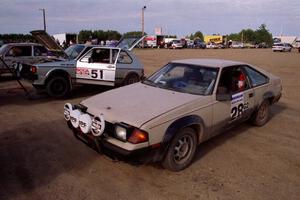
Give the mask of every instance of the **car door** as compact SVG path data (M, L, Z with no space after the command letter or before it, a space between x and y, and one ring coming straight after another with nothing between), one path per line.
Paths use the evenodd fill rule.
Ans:
M218 133L222 130L228 128L249 118L254 108L254 97L255 93L251 87L249 79L246 72L245 73L244 67L239 65L240 66L232 66L224 68L223 69L220 76L217 88L216 97L216 102L213 106L213 123L214 135Z
M87 83L105 85L109 85L113 86L114 85L116 69L116 64L117 58L120 50L121 49L117 48L94 47L80 58L77 62L76 67L76 82L81 83Z
M30 62L32 59L32 46L30 45L15 45L17 46L12 46L7 52L5 56L5 62L6 62L8 66L13 67L15 66L12 66L16 63L30 63Z

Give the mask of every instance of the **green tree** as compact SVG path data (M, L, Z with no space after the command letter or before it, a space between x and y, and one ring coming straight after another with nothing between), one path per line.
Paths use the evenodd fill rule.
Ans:
M241 42L242 41L246 43L254 43L255 41L256 36L255 32L251 29L243 29L239 34L241 38Z
M199 39L203 41L204 41L204 37L202 32L200 31L199 31L195 32L195 33L190 35L190 39L194 40L195 39Z
M85 42L93 37L93 32L90 30L81 30L78 35L78 39L79 43L85 43Z
M228 40L236 41L240 41L241 39L241 35L237 33L232 33L228 35Z
M142 34L142 32L140 31L129 31L131 32L127 32L122 35L126 37L130 36L135 37L143 35ZM147 35L147 33L144 33L144 35Z
M260 43L264 42L270 46L272 45L273 39L272 34L266 29L266 25L264 24L262 24L255 32L255 41L256 43Z

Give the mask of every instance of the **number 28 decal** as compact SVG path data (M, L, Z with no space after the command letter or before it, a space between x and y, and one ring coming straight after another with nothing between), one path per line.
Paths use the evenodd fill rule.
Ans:
M249 103L247 102L243 103L242 101L241 103L231 108L231 119L234 120L237 118L241 117L244 111L248 109Z

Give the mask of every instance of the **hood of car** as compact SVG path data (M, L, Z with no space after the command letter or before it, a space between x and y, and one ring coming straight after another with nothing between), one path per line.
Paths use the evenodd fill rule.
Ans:
M46 47L49 51L59 52L63 54L64 54L64 52L63 50L55 41L48 33L43 30L35 30L30 32L35 39L41 44Z
M87 112L93 115L98 115L103 114L105 119L106 120L113 123L117 122L121 122L137 127L141 127L144 123L148 122L152 119L171 111L192 101L201 98L201 96L184 93L182 93L146 85L142 83L138 83L112 90L96 95L81 102L81 104L87 107Z

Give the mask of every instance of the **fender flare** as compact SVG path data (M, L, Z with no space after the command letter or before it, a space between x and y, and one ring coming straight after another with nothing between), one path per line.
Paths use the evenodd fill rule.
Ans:
M166 131L162 142L163 146L168 146L171 141L180 129L181 130L187 127L193 126L197 127L197 140L199 141L200 134L205 128L203 119L200 116L196 115L190 115L182 118L178 119L175 121L168 127Z

